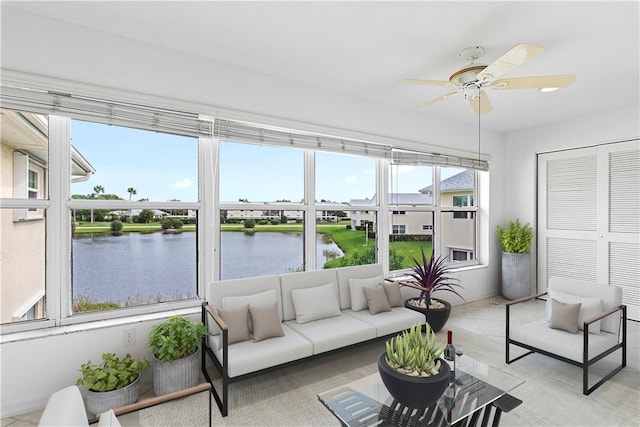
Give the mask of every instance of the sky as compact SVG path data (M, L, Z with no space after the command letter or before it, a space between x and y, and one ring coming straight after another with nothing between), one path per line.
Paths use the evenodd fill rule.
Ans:
M72 144L97 171L87 182L71 184L71 194L92 195L95 186L101 185L107 194L114 194L129 201L128 187L133 187L136 191L131 200L148 199L152 201L180 200L186 202L198 202L198 154L197 139L73 120L72 125ZM220 141L220 201L236 202L241 198L253 202L285 200L301 202L304 192L304 161L303 150ZM316 201L323 199L340 203L356 199L372 198L375 193L375 159L366 157L316 152ZM427 167L399 166L392 169L391 187L394 192L416 193L422 188L431 184L431 170ZM443 177L452 175L443 173Z

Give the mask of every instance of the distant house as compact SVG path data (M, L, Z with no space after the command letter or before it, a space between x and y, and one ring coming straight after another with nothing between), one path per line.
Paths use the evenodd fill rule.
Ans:
M433 206L433 186L421 188L417 193L389 193L389 229L392 234L433 235L433 217L424 213L403 209L408 206ZM443 212L441 219L441 229L447 231L442 233L446 237L446 241L441 242L441 253L453 261L471 260L474 256L475 221L473 212L453 212ZM440 207L464 207L473 205L474 183L474 171L468 169L441 181L440 203ZM366 207L373 207L373 201L375 197L371 199L351 199L350 205L360 208L351 214L351 226L353 230L367 222L375 223L375 213Z
M0 257L2 261L2 268L0 272L0 282L4 284L0 289L0 322L5 323L44 317L45 275L45 217L43 209L29 208L15 208L13 209L0 209ZM0 199L47 199L48 161L48 123L45 116L1 109L0 129ZM95 171L82 155L72 148L71 153L71 182L87 181Z

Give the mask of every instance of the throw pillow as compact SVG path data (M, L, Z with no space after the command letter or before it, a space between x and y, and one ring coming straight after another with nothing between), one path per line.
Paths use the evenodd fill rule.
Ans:
M269 290L254 294L239 296L230 296L222 298L222 308L227 309L237 308L251 304L255 306L270 305L273 303L277 303L278 296L275 289L271 289ZM247 317L249 331L250 335L253 331L253 328L250 317Z
M323 285L302 289L292 289L291 294L297 323L305 323L325 318L337 316L341 314L336 284L332 282Z
M362 279L354 278L349 279L349 286L351 302L351 307L352 311L358 311L366 309L367 305L366 298L362 290L365 287L375 287L384 282L383 276L380 275L369 278Z
M382 312L386 312L391 311L391 307L387 298L384 286L378 286L374 288L364 287L363 290L366 297L370 314L374 315Z
M384 282L383 285L390 307L400 307L404 306L400 289L400 286L396 283L390 283Z
M577 322L580 330L584 330L584 321L589 319L602 312L603 311L602 300L597 298L592 298L569 294L560 291L550 290L549 293L549 298L562 302L569 303L580 303L581 306ZM601 327L601 320L599 320L589 325L589 333L599 334ZM552 313L552 305L547 303L547 320L550 321Z
M580 303L573 304L561 302L554 299L552 299L552 314L550 324L551 328L564 330L575 334L578 330L578 317L581 305Z
M251 338L250 337L248 326L248 306L244 305L236 308L218 310L219 315L228 327L228 345L238 342L247 341ZM218 349L222 349L222 336L220 336Z
M284 334L277 310L277 303L267 306L255 306L250 304L248 307L253 326L253 342L257 342L268 338L285 336Z

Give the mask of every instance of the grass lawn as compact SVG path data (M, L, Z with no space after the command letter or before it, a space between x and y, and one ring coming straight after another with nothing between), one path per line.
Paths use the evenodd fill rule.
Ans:
M89 222L80 222L74 231L75 234L92 233L109 233L111 224L110 222L94 222L93 224ZM160 222L153 222L148 224L128 223L123 223L123 227L122 232L153 232L162 230ZM195 231L196 228L195 224L185 224L181 229L181 231Z

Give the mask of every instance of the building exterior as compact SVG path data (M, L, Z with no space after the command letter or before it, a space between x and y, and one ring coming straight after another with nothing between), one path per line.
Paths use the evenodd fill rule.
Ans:
M0 210L0 256L2 268L0 272L0 322L4 323L41 318L44 316L45 276L45 217L42 209L21 207ZM5 110L0 110L1 115L0 130L0 199L48 199L48 124L45 116ZM71 165L72 181L87 180L94 171L90 164L77 152L71 151Z

